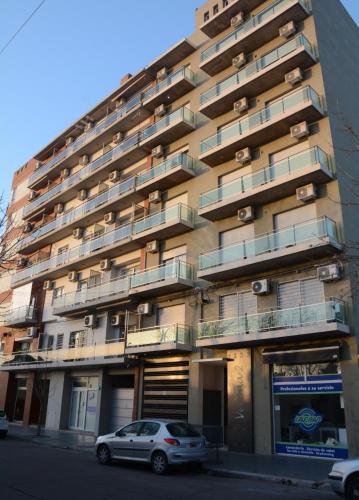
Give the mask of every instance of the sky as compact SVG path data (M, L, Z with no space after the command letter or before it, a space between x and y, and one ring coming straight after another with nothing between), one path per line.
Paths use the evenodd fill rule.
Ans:
M182 38L191 34L194 28L194 10L205 0L138 0L134 1L118 0L46 0L42 6L0 56L0 191L7 200L13 172L22 165L59 133L118 86L121 78L124 74L138 71ZM30 14L39 4L41 0L0 0L0 51ZM349 12L359 25L359 0L342 0Z

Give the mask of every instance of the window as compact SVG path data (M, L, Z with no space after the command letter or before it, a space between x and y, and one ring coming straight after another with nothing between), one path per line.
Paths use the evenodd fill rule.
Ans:
M209 15L209 11L206 11L204 14L204 22L207 22L208 21L210 16Z
M3 342L0 342L0 354L3 353L4 353L5 347L5 342L1 341Z
M81 291L86 289L87 287L88 289L88 279L80 279L77 284L77 291Z
M118 434L119 437L135 437L139 434L142 424L142 422L136 422L127 426L119 431Z
M61 287L54 288L53 293L53 300L57 299L63 296L64 292L64 288L63 286Z
M280 283L278 286L277 298L278 302L278 308L283 310L302 306L317 304L325 302L324 289L323 283L316 278L309 278L311 279L293 281L285 283Z
M316 218L316 208L315 204L308 204L279 214L274 215L274 226L275 230L279 230L287 227L306 222L312 220Z
M171 423L166 425L167 429L172 436L175 437L200 437L200 433L191 425L183 422L179 422L175 423Z
M178 247L163 252L162 255L161 262L164 264L169 264L175 261L179 261L186 262L187 246L185 245L182 246Z
M251 291L237 293L225 295L219 297L219 316L221 319L238 317L243 316L246 314L256 314L257 310L257 297L253 295Z
M69 247L67 244L66 246L65 246L58 248L57 255L59 255L63 254L68 251Z
M222 4L224 9L226 7L229 5L229 0L223 0Z
M254 228L253 224L249 224L219 233L219 246L224 247L232 245L254 238Z
M70 334L69 343L69 347L71 348L82 347L86 345L87 341L87 336L85 330L80 330L82 331L72 332Z
M56 344L56 349L61 349L63 348L64 334L59 334L57 335Z
M88 286L90 287L95 286L101 284L102 278L101 273L92 271L90 271L90 276L88 280Z
M48 350L52 350L53 348L54 340L54 336L52 335L48 335L47 340L47 348Z
M219 10L219 8L218 4L215 4L213 7L213 15L214 15L218 14Z
M153 422L146 422L142 427L140 432L139 435L142 436L153 436L157 434L160 428L160 424Z

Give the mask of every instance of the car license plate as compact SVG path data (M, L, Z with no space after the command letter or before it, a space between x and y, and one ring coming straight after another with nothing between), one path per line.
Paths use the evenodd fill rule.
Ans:
M197 447L197 443L193 443L193 442L188 445L192 448Z

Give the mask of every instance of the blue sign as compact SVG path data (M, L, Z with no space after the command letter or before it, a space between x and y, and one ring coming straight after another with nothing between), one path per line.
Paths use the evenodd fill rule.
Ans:
M310 376L306 377L302 376L287 377L279 376L273 376L273 390L274 394L299 394L308 393L315 394L341 393L343 390L342 383L340 375L328 375Z
M316 430L316 429L322 422L324 418L323 414L318 413L312 408L305 407L300 410L294 418L293 421L294 424L299 426L299 428L305 432L310 433Z
M348 458L348 450L344 448L340 448L324 446L318 446L297 444L285 443L276 443L276 453L289 455L296 456L307 456L321 458L340 459L344 459Z

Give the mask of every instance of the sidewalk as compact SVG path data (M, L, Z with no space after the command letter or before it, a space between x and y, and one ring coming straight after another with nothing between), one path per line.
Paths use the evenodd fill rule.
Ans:
M287 457L274 455L266 456L237 453L219 449L219 464L217 461L216 450L212 449L209 453L209 462L205 465L205 469L210 474L226 477L232 477L262 480L312 488L327 487L327 476L332 466L333 461L298 457ZM36 436L36 427L25 428L14 424L9 424L9 437L29 441L36 444L65 449L70 449L88 453L94 453L95 436L71 431L56 431L42 430L42 436Z

